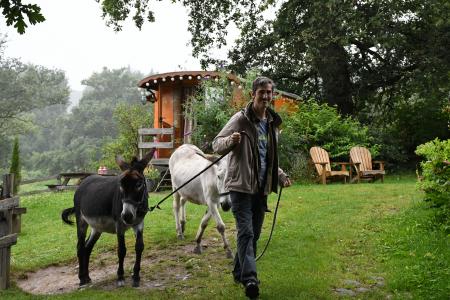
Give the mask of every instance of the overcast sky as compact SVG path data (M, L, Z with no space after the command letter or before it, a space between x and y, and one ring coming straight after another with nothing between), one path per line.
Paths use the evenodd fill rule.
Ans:
M8 34L5 54L9 57L20 58L23 62L36 64L51 68L57 68L65 71L70 85L73 90L82 90L81 80L87 78L94 72L100 72L104 66L110 68L117 68L129 66L134 70L138 70L146 75L152 70L159 73L181 70L200 70L199 61L191 56L191 48L188 44L190 40L190 34L187 30L187 10L180 5L171 4L170 1L151 1L155 13L156 23L145 23L141 32L129 21L124 26L122 32L115 33L112 28L106 27L105 22L101 17L101 7L95 0L33 0L29 2L39 4L47 21L43 23L28 27L23 35L18 34L13 27L7 27L3 17L0 23L0 32Z

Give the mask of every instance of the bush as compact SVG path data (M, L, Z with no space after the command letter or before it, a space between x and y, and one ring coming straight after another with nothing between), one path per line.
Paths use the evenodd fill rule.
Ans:
M373 156L377 156L379 147L373 143L367 127L363 126L357 121L349 117L345 118L341 117L336 108L310 100L301 104L299 110L294 113L281 112L283 121L279 144L280 160L280 166L295 179L305 178L309 179L313 174L313 168L308 164L309 156L309 149L313 146L320 146L327 150L333 158L348 161L351 147L356 146L364 146L370 149ZM241 80L242 98L237 105L233 100L233 90L224 74L218 81L212 80L204 81L199 90L190 101L185 111L189 112L188 116L195 125L192 135L193 143L206 152L212 151L211 142L233 114L249 101L252 83L256 76L256 72L251 72ZM234 107L229 103L235 103Z
M433 140L417 147L416 154L420 155L425 157L425 161L421 162L421 166L423 171L423 180L419 183L419 187L425 191L425 196L424 200L430 202L431 207L437 208L437 221L444 224L444 225L449 223L450 208L450 155L450 140L441 141L438 139ZM450 229L448 225L446 230Z
M222 74L218 80L207 80L202 83L199 89L189 101L185 110L189 119L195 124L192 133L192 143L197 146L205 152L212 152L212 142L215 137L229 120L233 114L239 110L241 104L245 105L248 99L244 99L249 94L245 87L252 87L248 83L251 79L249 75L240 85L243 89L242 94L244 97L241 103L232 105L233 93L233 88L230 84L226 74Z
M14 144L13 149L11 162L10 173L15 175L14 176L13 189L13 194L17 194L20 185L21 179L21 166L20 159L19 140L17 136L14 140Z
M114 118L117 122L118 134L117 138L104 145L102 151L103 156L99 164L94 163L93 169L97 169L99 165L103 165L110 169L117 169L118 167L115 159L116 155L121 155L126 161L130 161L133 156L137 156L139 151L138 145L139 141L138 130L140 128L152 127L148 124L152 124L153 120L153 105L145 106L139 105L119 104L114 111Z
M319 146L328 151L333 161L348 161L350 149L354 146L363 146L369 148L373 157L378 154L379 146L372 143L373 139L368 132L368 128L350 117L344 117L340 116L335 107L331 107L326 104L319 104L312 99L301 104L297 112L289 114L283 113L283 121L279 144L280 152L280 164L282 168L292 174L293 177L310 178L312 169L306 162L309 158L309 149L314 146ZM295 162L299 159L305 160L302 162Z

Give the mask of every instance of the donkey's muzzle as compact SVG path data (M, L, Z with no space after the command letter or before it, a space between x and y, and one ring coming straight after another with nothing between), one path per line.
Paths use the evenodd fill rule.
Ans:
M229 211L231 207L231 201L229 201L228 199L220 203L221 207L223 211Z
M130 225L133 223L134 216L133 215L131 212L126 212L121 214L121 217L125 224Z

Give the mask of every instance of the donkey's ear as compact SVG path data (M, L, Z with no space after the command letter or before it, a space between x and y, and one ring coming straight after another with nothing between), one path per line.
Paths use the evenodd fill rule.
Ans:
M122 171L124 171L130 168L129 164L125 162L121 156L119 155L117 155L116 158L116 162Z
M146 167L152 158L156 150L156 148L152 148L148 153L146 153L140 162L144 165L144 169Z

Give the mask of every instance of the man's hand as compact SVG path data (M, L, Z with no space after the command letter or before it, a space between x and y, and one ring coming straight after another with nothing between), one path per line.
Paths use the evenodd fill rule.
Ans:
M233 144L239 144L241 140L241 134L238 132L234 132L231 136L231 138L233 142Z
M286 177L285 181L283 183L283 187L288 187L292 185L292 183L289 177Z

